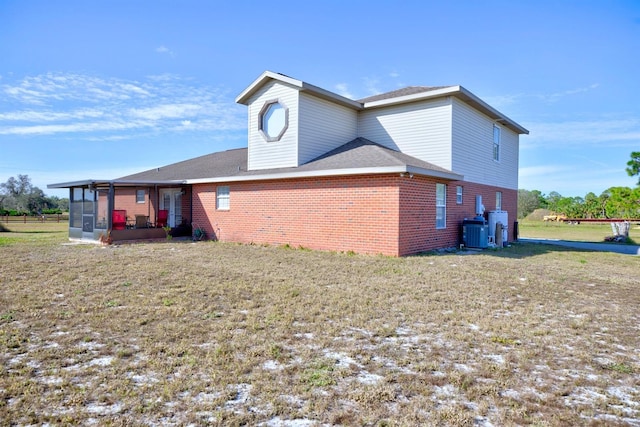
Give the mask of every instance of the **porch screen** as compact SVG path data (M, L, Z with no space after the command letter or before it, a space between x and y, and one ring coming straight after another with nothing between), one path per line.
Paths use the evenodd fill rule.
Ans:
M70 227L78 228L82 228L82 211L84 199L83 198L83 188L72 188L71 192L70 209Z

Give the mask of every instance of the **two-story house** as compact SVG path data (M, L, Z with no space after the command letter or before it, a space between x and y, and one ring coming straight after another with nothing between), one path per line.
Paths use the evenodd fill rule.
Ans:
M152 231L138 231L133 223L121 230L113 224L114 210L127 211L127 216L144 215L150 224L157 224L158 211L168 213L168 226L193 225L205 230L208 236L222 241L279 245L288 244L294 247L400 256L441 248L458 246L462 221L477 215L479 195L488 210L503 211L512 221L517 217L518 161L519 135L529 132L461 86L410 87L355 101L288 76L267 71L244 90L235 101L248 107L248 148L218 152L113 180L90 180L49 185L49 188L70 188L71 204L70 237L96 239L110 229L113 240L148 237ZM513 239L514 227L506 224L509 239Z

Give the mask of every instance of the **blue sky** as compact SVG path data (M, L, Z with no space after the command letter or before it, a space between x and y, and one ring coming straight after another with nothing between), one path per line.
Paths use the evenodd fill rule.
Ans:
M246 106L235 105L234 98L265 70L279 72L355 99L409 85L462 85L531 131L520 139L520 188L577 197L601 192L612 186L635 186L636 180L624 172L632 151L640 151L640 3L636 1L372 1L287 1L265 2L237 1L90 1L0 0L0 182L23 173L48 194L67 197L66 190L47 190L46 184L92 178L114 178L216 151L246 146Z

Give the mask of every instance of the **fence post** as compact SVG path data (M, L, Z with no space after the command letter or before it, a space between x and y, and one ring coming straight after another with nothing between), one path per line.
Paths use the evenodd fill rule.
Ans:
M27 221L27 216L25 213L23 216L24 220L25 225Z

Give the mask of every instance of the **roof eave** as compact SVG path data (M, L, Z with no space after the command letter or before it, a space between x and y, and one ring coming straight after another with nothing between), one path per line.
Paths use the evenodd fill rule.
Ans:
M397 166L358 168L330 169L317 171L301 171L247 175L216 177L209 178L191 179L187 180L185 184L198 184L228 182L239 182L287 179L355 175L385 174L394 173L407 173L445 179L455 181L464 179L464 176L451 172L431 170L422 168L405 165Z
M383 99L364 103L364 109L382 107L383 107L410 102L442 97L455 94L460 91L461 86L449 86L443 88L416 93L409 95Z
M77 187L92 186L96 187L110 185L130 186L169 185L177 185L186 184L186 180L108 180L102 180L88 179L69 182L48 184L47 189L57 189Z
M505 126L519 134L529 134L528 130L494 108L475 95L464 87L458 86L460 88L459 93L454 95L457 97L468 103L491 118L496 122L500 122Z
M427 91L409 95L370 102L363 103L364 109L385 107L400 104L444 97L447 96L454 96L469 104L495 121L501 123L515 132L519 134L529 134L528 130L520 125L485 102L468 90L460 85L456 85L435 90Z
M250 98L258 89L271 80L276 80L290 85L296 88L300 91L305 91L319 98L323 99L345 106L359 110L362 109L362 104L358 102L305 82L277 73L269 71L265 71L241 93L236 98L236 103L248 105Z

